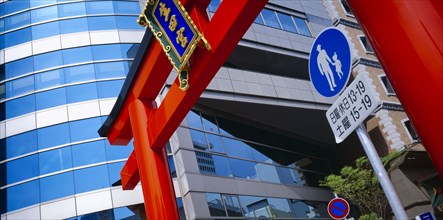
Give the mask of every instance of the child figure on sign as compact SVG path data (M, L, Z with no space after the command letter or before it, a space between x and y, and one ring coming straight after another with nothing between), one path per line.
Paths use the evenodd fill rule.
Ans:
M343 73L341 69L342 67L341 61L338 58L336 52L334 52L334 54L332 58L334 62L332 63L335 67L337 74L339 77L339 79L341 79L343 75Z

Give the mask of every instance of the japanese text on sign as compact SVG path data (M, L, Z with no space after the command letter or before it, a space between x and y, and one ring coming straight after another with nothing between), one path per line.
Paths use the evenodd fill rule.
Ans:
M327 118L335 137L336 143L340 143L356 129L357 126L361 123L380 105L380 101L374 87L373 87L367 74L359 74L357 77L340 96L326 113Z

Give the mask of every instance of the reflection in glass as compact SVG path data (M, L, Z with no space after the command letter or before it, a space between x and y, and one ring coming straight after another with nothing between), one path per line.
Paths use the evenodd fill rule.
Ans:
M289 15L277 12L277 15L283 28L283 30L289 31L295 33L297 33L296 27L295 27L294 23Z
M211 150L212 151L217 152L224 153L224 151L221 142L220 136L211 134L206 134L208 139L209 147Z
M240 196L239 198L245 217L256 218L269 218L270 216L270 212L267 199L262 197L248 196Z
M61 18L75 16L85 15L86 13L85 3L83 2L77 2L79 3L63 4L58 5L58 10L60 19Z
M228 155L238 157L247 159L254 160L254 157L251 150L251 147L244 142L239 140L235 140L230 138L222 138L225 149Z
M115 1L113 2L114 6L114 10L116 14L140 14L140 7L138 3L139 2L131 2L119 1Z
M99 117L95 117L97 118L92 118L84 120L69 122L70 128L71 141L73 142L85 140L99 137L97 131L100 127L101 125L101 121Z
M6 98L10 98L13 97L32 92L34 91L34 76L29 76L6 82Z
M310 32L305 20L300 18L294 17L293 18L297 26L299 33L306 36L311 36Z
M201 118L199 114L193 111L190 111L186 117L187 122L189 127L203 130L203 128Z
M83 169L74 171L75 189L76 194L80 193L110 187L109 180L107 168L107 165L100 165L102 166L97 166Z
M293 217L293 214L290 208L289 209L288 201L287 199L269 198L268 199L269 206L272 216L275 217L283 217L281 218L289 217Z
M67 49L63 50L63 60L64 64L69 64L80 63L85 62L92 61L92 51L90 47L78 47L80 48Z
M58 21L60 22L60 33L63 34L75 33L79 32L88 31L88 22L87 18L77 18L73 19L70 19Z
M35 23L48 20L55 19L59 16L58 15L57 6L51 6L49 7L45 7L37 9L32 10L31 13L31 17L32 23Z
M205 150L208 148L206 138L204 133L202 132L190 129L191 137L194 147L194 148L198 149Z
M65 123L57 125L43 128L37 130L38 132L38 145L39 149L43 149L60 145L69 143L70 141L69 128L69 124L68 123Z
M126 72L125 69L125 62L107 62L105 63L98 63L94 64L96 77L98 79L114 78L119 77L124 77Z
M95 2L86 2L86 10L89 15L92 14L113 14L114 12L113 5L112 1L97 1Z
M88 22L89 28L91 31L98 30L105 30L116 29L117 27L116 23L115 18L114 16L106 16L102 17L88 17Z
M95 75L94 66L91 64L87 65L83 65L65 68L64 70L66 81L66 83L73 83L86 81L93 80L95 79Z
M7 185L34 177L38 175L38 157L35 153L34 155L29 156L11 161L6 164L6 183Z
M65 88L60 88L56 89L50 90L43 92L37 93L36 96L36 104L37 110L40 110L58 106L63 105L67 103L66 95L66 91Z
M210 193L205 193L208 206L209 207L210 215L214 217L222 216L226 216L225 208L220 196L220 194Z
M0 160L11 158L18 156L38 150L37 149L37 133L34 129L34 131L32 131L13 136L6 138L6 158L0 158Z
M92 46L92 51L94 59L95 60L102 60L119 59L123 58L123 57L120 44L112 44L110 45L104 45Z
M25 114L35 111L35 96L33 95L29 95L27 96L11 100L6 102L6 118L11 118Z
M96 163L106 161L106 156L104 144L104 141L93 141L95 142L91 142L80 144L79 144L72 146L72 158L74 167L82 166Z
M241 208L237 196L223 195L223 200L225 204L226 210L229 217L241 217L243 216Z
M28 58L21 59L13 62L6 63L5 66L5 73L6 79L7 79L18 76L23 75L27 73L31 73L33 70L33 59L32 57L28 57Z
M23 29L22 29L8 33L4 35L4 46L5 48L10 47L24 43L32 40L32 32L30 27L28 27Z
M266 25L271 27L278 28L280 29L280 25L276 16L276 13L273 11L267 9L263 9L261 12L262 15L264 19Z
M117 186L121 185L121 179L120 172L123 167L125 163L126 162L118 162L120 163L116 163L108 164L109 176L109 178L111 186Z
M72 167L71 148L69 147L64 147L66 148L62 148L49 151L42 153L39 154L39 161L40 175L42 175L50 173L67 169Z
M39 186L39 180L35 180L28 182L18 185L12 187L8 187L6 190L6 202L7 206L6 210L7 212L26 207L34 204L39 203L40 199Z
M59 198L65 197L67 196L74 195L74 184L73 173L71 172L67 172L65 173L64 173L40 179L40 184L41 202L44 202Z
M213 133L219 133L218 130L217 123L215 117L207 115L202 115L203 126L205 131Z
M116 16L116 21L117 27L118 29L137 30L143 30L144 28L134 21L136 21L138 17L136 16Z
M62 56L62 52L60 51L54 51L56 52L52 52L34 56L34 71L37 71L53 67L55 67L63 65Z
M229 163L232 170L233 176L236 177L247 179L259 180L259 178L256 170L256 166L257 164L253 162L241 160L237 159L229 158Z
M279 174L277 171L277 167L271 165L263 164L259 164L261 163L257 164L256 165L256 169L259 173L260 177L261 180L266 182L281 183L279 176Z
M72 86L67 87L67 93L68 103L72 103L86 101L91 100L98 99L97 88L96 83L86 83L88 84L84 84Z
M64 84L64 82L65 84L63 71L60 69L57 70L49 71L41 73L35 75L35 89L38 90L52 87Z
M29 11L28 11L4 18L4 27L5 31L11 30L16 28L24 26L30 24L30 15Z
M32 36L33 40L35 40L53 36L58 35L60 34L59 23L58 21L53 21L55 22L46 23L34 26L32 26Z

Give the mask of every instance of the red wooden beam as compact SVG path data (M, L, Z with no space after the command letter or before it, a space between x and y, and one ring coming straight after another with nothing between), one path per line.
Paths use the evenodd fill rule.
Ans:
M409 118L414 126L427 152L440 175L443 180L443 56L443 1L439 0L402 1L394 0L377 1L347 0L355 16L361 25L372 46Z
M203 48L197 48L194 53L191 63L191 68L189 72L189 80L190 88L185 92L179 89L179 85L177 81L173 84L159 108L150 111L148 125L149 143L152 148L162 148L193 106L217 72L241 39L244 34L266 4L268 0L238 0L234 1L223 1L214 15L203 34L212 47L211 52ZM137 162L132 157L127 160L125 167L131 166ZM124 179L122 175L122 182L139 181L136 179ZM121 137L115 137L114 141ZM117 135L122 133L113 133Z

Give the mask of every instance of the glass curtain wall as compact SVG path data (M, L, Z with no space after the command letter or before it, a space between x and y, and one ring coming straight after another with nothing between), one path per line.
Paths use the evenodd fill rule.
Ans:
M29 56L14 60L15 54L20 54L24 45L58 37L62 39L71 37L75 40L80 33L107 33L112 30L127 31L145 31L136 21L140 12L139 2L135 0L74 1L64 0L11 0L0 3L0 50L7 51L12 57L0 63L0 123L4 122L7 127L16 126L19 131L0 139L0 215L38 204L78 194L120 185L120 171L132 150L132 142L126 147L111 147L107 141L99 136L97 131L107 116L100 111L101 106L97 104L86 107L79 117L71 114L71 109L79 105L84 106L98 100L112 100L116 98L122 86L133 57L128 56L128 50L138 47L138 43L107 43L106 34L95 43L79 46L62 45L60 49L53 49L43 53L34 52ZM29 124L28 116L34 116L37 124L31 129L24 129L20 123ZM110 211L114 215L131 216L126 209ZM63 122L52 123L51 118L59 118L61 114L66 118ZM51 116L40 120L39 115L47 111L51 112ZM81 115L94 115L87 118Z

